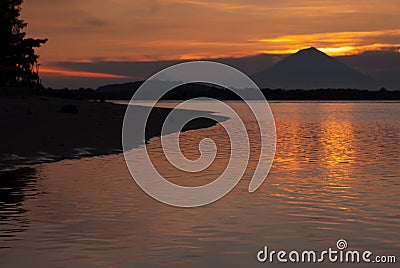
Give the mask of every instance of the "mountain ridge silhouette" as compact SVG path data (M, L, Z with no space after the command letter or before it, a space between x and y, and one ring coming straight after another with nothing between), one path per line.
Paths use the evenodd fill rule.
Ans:
M300 50L295 53L290 55L268 68L251 76L251 77L257 84L261 88L305 89L338 88L352 88L377 90L381 87L380 83L367 75L359 72L319 50L314 47Z

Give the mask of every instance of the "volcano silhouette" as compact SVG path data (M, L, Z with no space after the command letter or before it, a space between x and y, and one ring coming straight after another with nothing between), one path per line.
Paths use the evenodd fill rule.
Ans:
M379 90L379 83L370 77L353 69L313 47L301 50L296 53L289 56L267 69L255 74L250 77L262 88L306 89L339 88L371 89L374 90Z

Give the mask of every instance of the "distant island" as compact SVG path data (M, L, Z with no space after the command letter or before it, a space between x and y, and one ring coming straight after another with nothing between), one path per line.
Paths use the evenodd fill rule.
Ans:
M379 81L348 66L334 58L313 47L300 50L293 54L278 62L269 68L250 76L257 84L260 88L274 88L297 89L314 89L331 88L342 89L346 88L376 90L385 85L385 83Z
M388 90L384 87L385 83L377 80L350 67L315 48L310 48L301 50L289 56L266 69L250 76L261 89L264 96L267 100L400 100L400 90ZM120 84L101 85L98 89L60 90L47 89L42 93L48 95L69 98L76 98L110 100L129 100L145 81L137 81ZM195 83L178 86L179 83L167 78L162 81L153 81L151 82L161 84L165 87L177 87L164 96L162 100L185 100L197 97L207 97L222 100L236 100L240 98L228 89L215 85L200 83Z

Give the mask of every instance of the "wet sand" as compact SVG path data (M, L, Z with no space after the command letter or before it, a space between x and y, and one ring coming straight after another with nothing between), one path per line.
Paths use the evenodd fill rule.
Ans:
M22 165L27 165L44 162L50 162L65 159L102 155L122 152L121 138L122 132L122 124L125 112L127 106L118 104L56 98L50 98L37 96L19 97L0 97L0 169L13 168ZM166 108L154 108L151 113L146 128L146 140L160 135L162 124L171 110ZM199 119L186 126L185 130L195 129L214 126L215 122L208 119ZM78 109L78 113L63 113L58 111L65 105L73 105ZM147 107L137 106L137 113L144 112ZM138 144L142 144L146 141L138 141Z

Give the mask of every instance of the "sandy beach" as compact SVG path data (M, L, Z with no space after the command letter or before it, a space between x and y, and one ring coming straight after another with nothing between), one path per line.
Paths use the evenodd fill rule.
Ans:
M11 97L0 97L0 136L1 140L0 147L0 169L45 162L50 162L70 158L76 158L122 152L121 138L122 124L126 106L110 103L106 103L83 100L78 100L32 96L15 96ZM146 131L146 139L160 135L163 121L171 110L166 108L154 108L151 112ZM207 119L199 119L186 126L185 130L212 126L216 123ZM75 108L68 112L59 112L63 106L69 106ZM150 108L142 106L136 106L137 112L140 113ZM145 141L137 141L143 144Z

